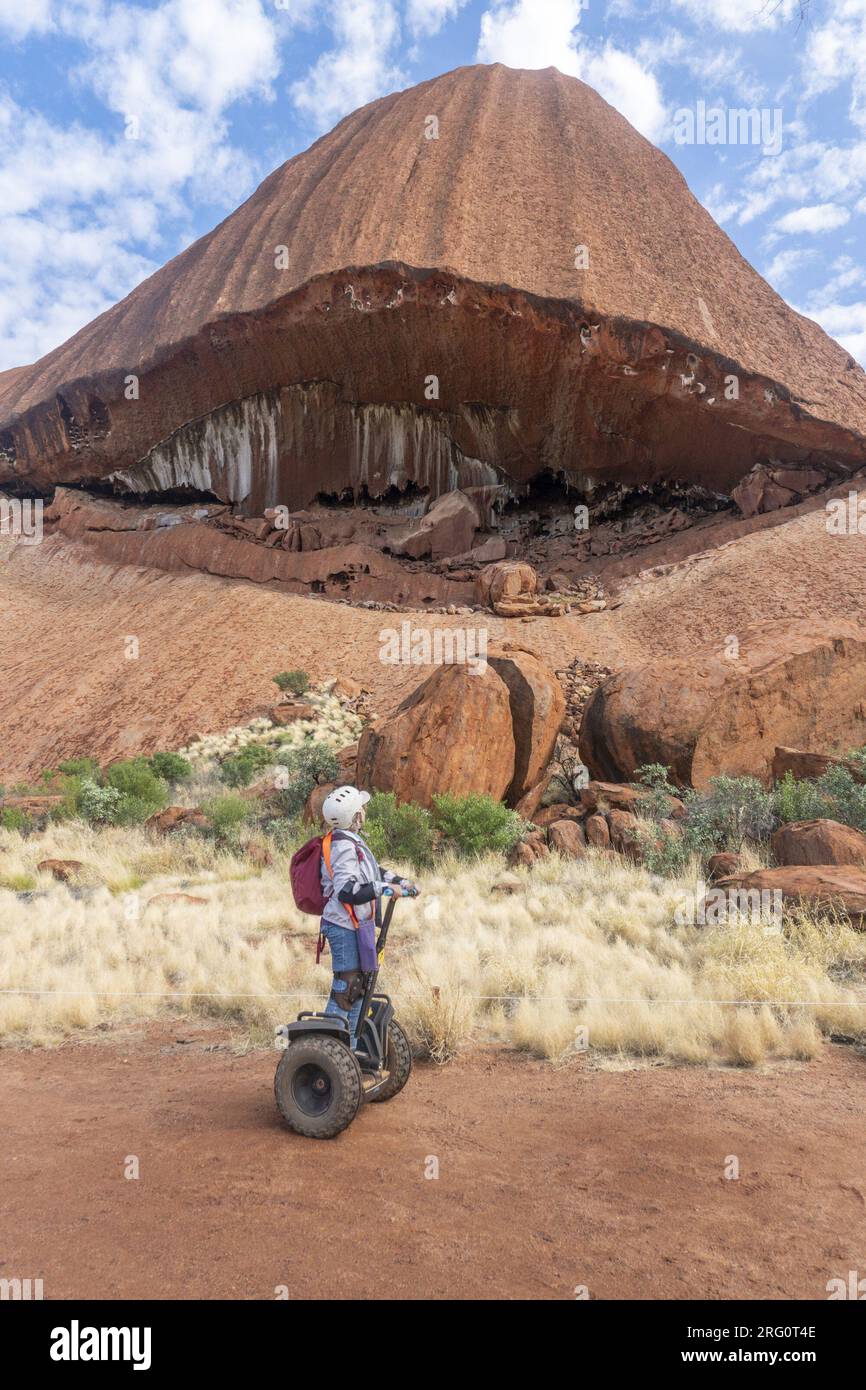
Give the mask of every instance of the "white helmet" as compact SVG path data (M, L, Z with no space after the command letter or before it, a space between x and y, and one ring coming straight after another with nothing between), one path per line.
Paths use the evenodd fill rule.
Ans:
M358 789L348 784L337 788L326 797L322 807L322 818L332 828L348 829L357 813L370 799L370 793Z

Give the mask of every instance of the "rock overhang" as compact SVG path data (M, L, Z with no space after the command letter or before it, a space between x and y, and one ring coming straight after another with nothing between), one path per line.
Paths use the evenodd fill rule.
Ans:
M574 300L544 298L515 288L482 284L440 270L391 264L347 269L320 276L261 311L223 316L178 345L140 363L77 380L0 423L0 486L12 490L48 490L57 484L111 482L119 492L150 494L188 486L256 514L269 505L306 506L318 495L350 490L373 498L414 483L434 496L457 487L503 484L517 492L544 471L556 474L583 496L602 483L696 485L727 496L755 470L774 464L815 483L845 476L866 464L866 439L857 431L812 413L787 387L661 325L602 314Z

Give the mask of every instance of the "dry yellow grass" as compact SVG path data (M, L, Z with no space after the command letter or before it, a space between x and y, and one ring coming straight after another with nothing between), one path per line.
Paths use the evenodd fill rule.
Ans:
M497 1041L555 1060L569 1059L585 1046L597 1060L648 1057L684 1062L756 1064L768 1059L812 1057L830 1030L866 1036L866 938L841 921L817 921L802 913L788 915L781 933L744 920L724 927L676 927L673 911L693 880L663 881L623 862L592 856L575 864L553 856L528 873L511 874L513 892L496 891L503 865L493 857L472 866L448 862L422 878L422 899L399 903L382 980L421 1051L444 1061L470 1040ZM6 1043L50 1043L96 1025L177 1014L234 1021L257 1043L267 1043L276 1024L325 1000L329 981L326 964L314 965L316 922L294 909L285 858L263 871L198 839L154 839L139 830L99 830L68 823L29 840L0 831L0 1038ZM34 870L42 858L79 859L89 868L75 892ZM206 905L151 902L157 894L178 891L206 899Z

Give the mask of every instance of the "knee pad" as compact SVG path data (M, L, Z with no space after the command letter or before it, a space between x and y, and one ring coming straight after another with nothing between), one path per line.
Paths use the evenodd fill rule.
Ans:
M363 972L359 970L349 970L334 974L332 983L331 998L335 1004L344 1009L348 1009L363 996L365 985Z

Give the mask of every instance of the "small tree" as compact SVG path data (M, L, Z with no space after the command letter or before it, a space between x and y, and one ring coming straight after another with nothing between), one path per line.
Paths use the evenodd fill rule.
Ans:
M308 674L301 670L293 670L280 673L273 678L274 682L282 692L288 692L299 696L305 693L309 687L310 681Z
M433 797L433 825L443 838L463 858L475 858L489 852L507 853L519 839L524 827L520 817L501 802L486 794L470 794L462 797L445 794Z

